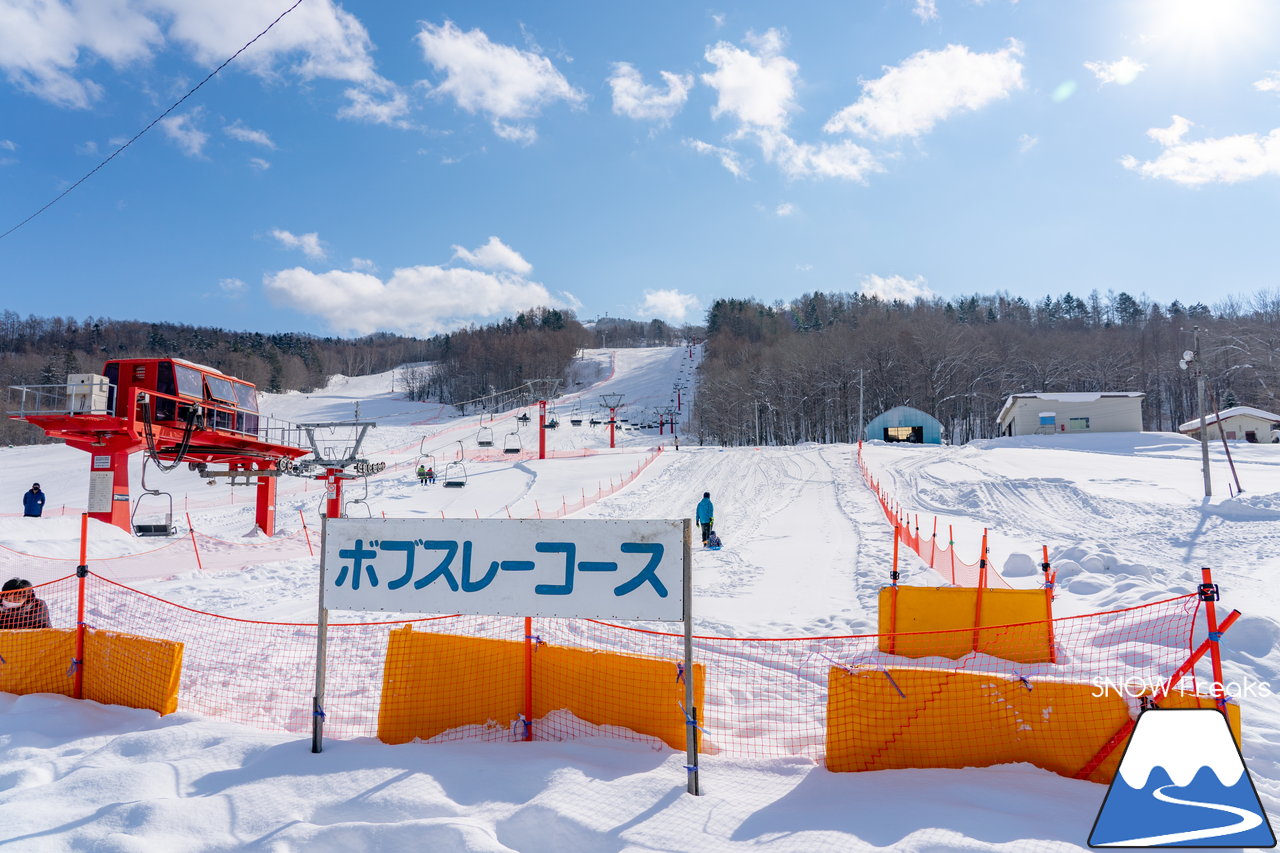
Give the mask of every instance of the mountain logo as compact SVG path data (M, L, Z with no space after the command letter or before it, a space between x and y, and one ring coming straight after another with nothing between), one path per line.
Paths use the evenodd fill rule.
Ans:
M1215 709L1148 709L1141 712L1088 840L1089 846L1105 848L1190 847L1272 848L1277 841L1224 715Z

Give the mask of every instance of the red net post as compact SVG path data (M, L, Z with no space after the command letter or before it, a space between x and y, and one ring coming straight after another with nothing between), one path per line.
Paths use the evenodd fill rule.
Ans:
M1202 582L1198 589L1199 600L1204 603L1208 642L1212 643L1209 649L1213 679L1211 690L1219 710L1225 712L1226 697L1223 676L1220 645L1221 629L1217 622L1216 603L1219 598L1219 588L1213 582L1210 568L1202 567Z
M85 636L85 580L88 573L87 564L87 537L88 513L82 513L81 520L79 564L76 571L77 581L77 606L75 651L72 665L74 669L73 684L73 698L83 699L83 679Z

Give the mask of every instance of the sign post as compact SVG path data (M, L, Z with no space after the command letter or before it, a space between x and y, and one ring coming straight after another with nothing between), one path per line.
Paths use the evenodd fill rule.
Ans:
M635 520L536 519L326 518L322 520L312 752L322 752L327 626L329 609L524 617L528 636L533 617L684 622L683 670L689 793L698 794L698 728L692 653L691 522L687 519ZM526 635L526 670L532 650ZM525 695L526 715L531 713L530 695ZM532 737L526 718L525 739Z

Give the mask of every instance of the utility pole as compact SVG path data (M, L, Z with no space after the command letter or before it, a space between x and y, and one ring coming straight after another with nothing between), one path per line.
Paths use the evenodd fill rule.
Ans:
M859 427L857 435L857 440L861 442L864 438L865 421L864 416L864 370L860 368L859 373Z

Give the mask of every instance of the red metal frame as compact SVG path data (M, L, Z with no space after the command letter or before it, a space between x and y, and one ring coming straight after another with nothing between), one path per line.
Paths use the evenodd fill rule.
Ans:
M114 359L105 363L102 373L114 382L107 412L30 414L15 416L44 430L46 434L91 454L91 471L111 471L113 478L111 511L89 513L90 517L131 531L128 455L147 447L147 421L158 457L174 459L187 436L188 417L194 421L183 460L194 463L224 463L251 476L253 471L274 467L281 459L296 459L308 454L309 450L259 439L255 386L211 368L172 358ZM256 523L268 536L274 533L275 478L262 476L258 478ZM181 386L180 374L189 379L199 376L200 396ZM231 402L215 395L230 388L237 399ZM239 404L245 401L254 401L254 409Z

